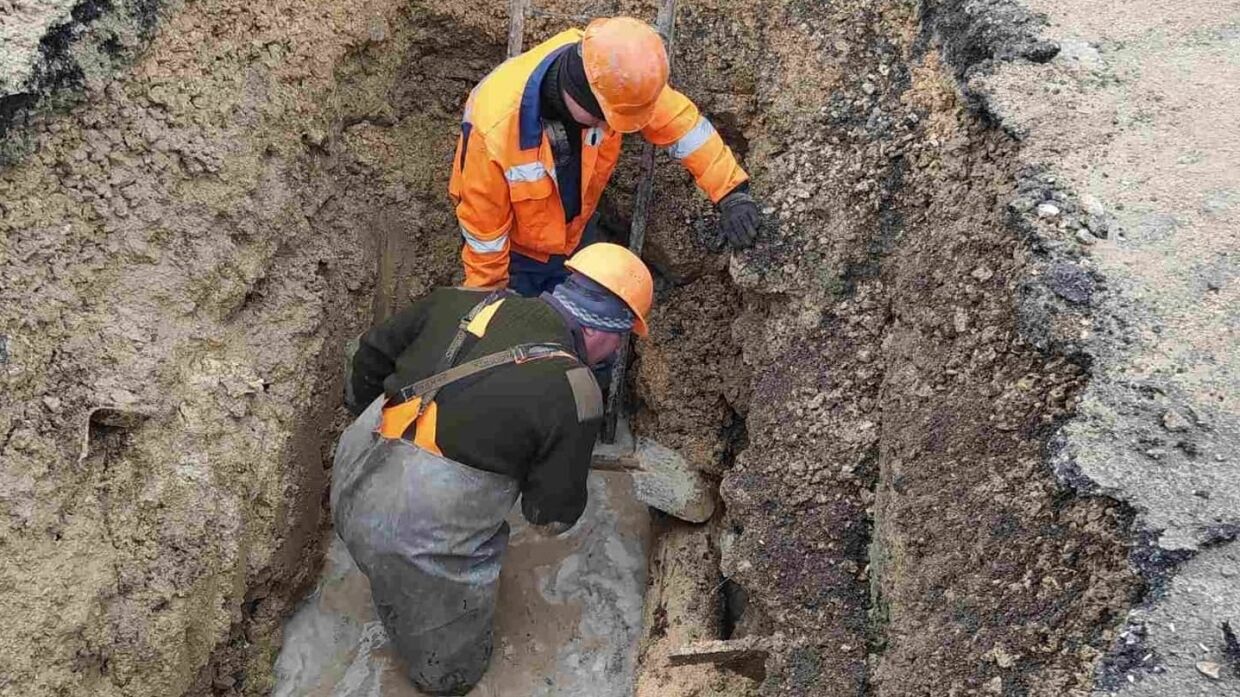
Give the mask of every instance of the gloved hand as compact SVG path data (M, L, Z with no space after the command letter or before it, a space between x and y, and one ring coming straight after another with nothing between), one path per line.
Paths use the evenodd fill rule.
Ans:
M747 248L753 245L758 235L759 212L756 200L745 191L735 190L721 199L718 205L720 213L720 226L730 246L735 249Z

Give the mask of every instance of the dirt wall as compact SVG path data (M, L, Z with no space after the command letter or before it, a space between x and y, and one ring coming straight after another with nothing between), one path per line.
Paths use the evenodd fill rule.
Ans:
M1016 140L977 114L957 88L957 74L996 54L977 44L945 63L940 38L979 31L955 6L859 3L809 4L736 2L684 7L678 32L679 86L721 112L765 205L766 235L755 250L732 257L725 277L709 252L712 241L682 179L661 187L650 258L669 284L655 324L658 340L642 344L638 372L644 429L692 451L703 469L721 474L725 503L722 573L748 590L749 610L782 634L763 678L742 691L757 694L1088 694L1096 668L1142 584L1128 563L1130 512L1106 498L1078 498L1047 465L1047 443L1073 411L1089 372L1069 340L1082 314L1058 304L1031 318L1025 299L1049 263L1013 217L1008 204L1025 193ZM1037 23L1023 14L1024 23L1004 23L1013 56L1043 58L1049 49L1024 29ZM675 694L709 693L718 677L686 677Z
M394 3L218 2L165 7L166 18L136 61L119 73L100 72L59 87L78 93L73 109L56 109L57 95L27 103L6 143L21 141L23 156L0 171L0 507L3 517L0 606L9 627L0 643L0 694L157 695L263 693L283 616L316 571L328 456L340 415L342 345L365 324L431 284L451 281L456 245L443 196L460 96L497 59L424 10ZM450 72L439 67L459 46L469 46ZM125 13L104 14L98 23L127 21ZM64 30L75 36L93 29L80 23Z

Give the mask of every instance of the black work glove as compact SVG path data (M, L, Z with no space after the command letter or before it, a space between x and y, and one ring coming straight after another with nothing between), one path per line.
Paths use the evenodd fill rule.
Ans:
M730 246L736 250L753 246L758 234L759 212L756 201L745 190L734 190L720 200L718 206L720 214L720 226Z

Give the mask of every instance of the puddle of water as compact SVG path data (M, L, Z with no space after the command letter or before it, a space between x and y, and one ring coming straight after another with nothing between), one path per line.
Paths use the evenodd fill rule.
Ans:
M632 694L637 642L640 635L650 533L649 509L633 498L631 478L626 474L593 472L589 480L589 504L577 526L559 538L545 538L532 531L515 508L508 519L513 528L501 575L496 623L496 644L489 671L470 697L563 697L587 694L597 697L623 697ZM338 537L333 536L319 585L284 626L284 644L275 664L277 683L273 697L412 697L421 694L410 685L373 609L368 581L355 566Z

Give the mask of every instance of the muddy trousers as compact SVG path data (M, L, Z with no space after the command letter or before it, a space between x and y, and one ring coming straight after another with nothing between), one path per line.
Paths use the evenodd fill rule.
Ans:
M518 483L510 477L477 470L417 447L407 441L376 435L383 401L380 397L343 434L335 455L330 499L335 527L354 560L370 581L376 610L394 647L407 664L410 679L419 690L434 695L464 695L486 672L492 649L492 627L501 561L510 531L504 519L518 496Z

